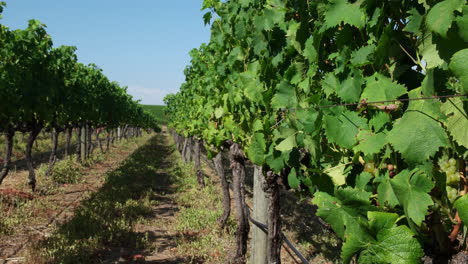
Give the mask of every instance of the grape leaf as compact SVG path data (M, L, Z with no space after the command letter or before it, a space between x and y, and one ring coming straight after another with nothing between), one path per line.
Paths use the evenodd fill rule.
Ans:
M264 157L266 149L266 145L263 133L255 133L252 138L252 140L248 148L247 153L248 156L250 160L254 163L258 165L261 165L264 161Z
M390 120L390 118L388 114L384 112L379 112L369 121L369 125L373 130L375 132L379 132Z
M452 57L449 66L450 69L454 74L460 81L462 89L466 94L468 91L468 69L467 65L468 57L468 49L464 49L455 53Z
M367 185L373 177L374 176L370 173L366 172L363 172L357 176L356 179L355 186L356 188L368 191L366 188Z
M351 54L351 59L350 61L352 65L357 66L363 66L372 63L370 58L369 58L371 54L375 51L376 47L373 43L372 45L364 46L359 49L355 51Z
M446 116L442 113L441 108L441 102L438 100L414 100L409 103L406 112L417 112L422 114L435 120L442 121L446 120ZM417 88L412 90L408 94L409 98L412 99L424 97L421 92L423 88Z
M387 139L403 157L406 161L420 163L428 159L436 153L440 147L446 147L449 143L447 135L439 123L430 117L423 113L414 111L404 113L402 118L396 121L392 130L388 134Z
M466 194L456 200L454 204L454 207L457 209L459 216L465 225L466 226L468 226L468 194Z
M288 184L291 188L295 189L299 186L300 182L300 181L297 177L296 169L294 167L289 174L288 177Z
M297 105L297 101L295 89L288 82L284 81L281 81L277 86L277 91L275 95L273 97L271 101L271 105L274 109L278 109L290 107L296 107Z
M391 186L389 174L388 172L382 175L378 175L380 176L374 180L375 183L379 183L377 190L378 200L381 205L387 204L392 207L394 207L399 204L399 202L395 194L392 186Z
M411 171L407 170L403 170L392 179L389 181L399 202L403 207L406 215L417 225L420 226L426 215L428 210L428 207L434 204L429 193L435 185L428 176L418 169L415 169Z
M408 22L407 24L404 28L404 32L405 31L413 33L418 34L420 33L420 28L423 20L423 16L421 15L417 9L413 8L408 11L408 13L411 15L407 18Z
M421 43L418 47L419 54L423 57L422 58L426 63L426 69L429 69L437 67L443 64L445 61L441 58L438 50L436 44L433 43L433 38L432 34L428 33L427 33L423 36L423 40Z
M468 149L468 115L465 110L463 102L460 98L453 98L444 103L443 102L441 109L445 115L447 115L447 119L444 123L454 140L460 145Z
M450 28L454 19L454 11L457 10L461 12L462 7L465 3L465 0L446 0L441 2L440 2L433 6L427 15L426 19L426 23L429 29L439 34L444 37L446 37L448 29Z
M358 27L359 28L364 28L366 20L366 15L360 7L355 2L354 4L350 3L346 0L331 0L330 5L326 8L325 17L325 23L324 25L326 29L334 27L340 25L343 21L343 23Z
M323 79L322 84L323 90L327 96L328 97L336 91L338 86L340 85L339 81L333 73L327 73L325 76L324 81Z
M317 192L313 198L312 202L318 206L317 215L324 219L326 222L330 224L335 232L340 238L344 238L346 229L353 225L359 225L360 222L366 221L365 216L369 210L373 209L370 203L370 197L371 193L358 189L348 187L344 189L340 188L335 191L335 196L332 196L324 192Z
M305 45L303 52L304 57L308 59L309 63L312 63L316 61L317 57L317 52L314 46L313 39L312 35L306 42Z
M221 107L217 107L219 108L216 108L214 113L216 118L218 119L222 117L224 113L224 109Z
M325 129L326 134L329 141L337 143L340 146L344 148L351 148L355 144L356 140L356 136L360 128L364 128L367 124L365 119L359 116L358 113L345 110L346 111L340 112L339 110L331 113L332 114L324 115Z
M316 128L316 124L315 124L319 115L319 113L313 108L309 108L311 109L300 109L296 111L296 120L298 124L298 128L302 130L307 134L311 134Z
M354 147L355 152L356 151L361 151L366 155L371 155L377 153L381 152L380 151L386 143L386 138L385 134L381 133L379 133L375 134L369 131L363 130L357 134L358 145Z
M466 42L468 42L468 5L465 5L463 8L463 15L458 17L457 17L456 21L459 29L459 36Z
M392 82L392 80L376 72L373 76L366 78L366 85L360 99L366 99L369 101L379 101L390 100L395 99L406 93L406 88L402 85Z
M253 132L262 131L263 129L263 125L262 120L256 119L253 124L252 126L252 130Z
M289 151L293 149L293 148L297 146L296 139L296 135L294 134L289 136L285 139L279 144L274 148L277 150L283 152Z
M335 166L331 167L330 167L325 170L327 175L329 175L335 185L336 186L340 186L345 184L346 182L346 175L347 173L345 172L346 168L345 163L340 163Z
M363 85L364 81L363 77L362 76L362 72L359 70L354 70L353 73L348 76L337 88L338 88L336 92L337 92L338 96L344 100L346 102L356 102L359 98L359 94L361 94L361 86Z
M355 232L347 234L347 238L342 249L342 255L344 263L349 263L353 255L359 254L358 262L365 264L386 264L388 263L405 264L409 263L414 264L420 263L420 259L424 254L423 250L411 231L405 226L396 226L395 221L399 218L397 214L382 212L368 212L369 224L369 229L372 230L371 234L358 230Z

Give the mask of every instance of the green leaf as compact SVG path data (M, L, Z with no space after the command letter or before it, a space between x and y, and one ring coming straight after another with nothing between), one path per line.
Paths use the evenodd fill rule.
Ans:
M369 210L373 209L370 203L370 197L371 193L358 189L348 187L344 189L340 188L335 191L335 196L332 196L324 192L317 192L312 201L316 205L318 206L317 215L330 224L335 232L340 238L344 238L345 232L350 226L357 225L364 221L366 221L365 216Z
M210 12L206 12L208 13L205 13L203 17L204 23L206 25L210 24L212 16L212 13Z
M295 88L292 86L286 81L283 81L278 84L276 88L277 92L276 93L273 97L271 102L271 106L275 109L289 108L293 108L297 106L297 100Z
M318 144L311 136L307 135L306 135L303 142L304 143L304 147L308 150L310 155L311 155L311 159L315 159L317 155Z
M423 222L428 211L429 206L434 205L430 195L428 194L434 186L434 184L428 176L418 169L413 170L403 170L390 181L396 196L399 202L403 207L406 215L418 226Z
M325 23L324 25L326 29L334 27L340 25L342 22L350 25L355 26L360 29L364 27L366 20L366 15L362 9L360 8L358 3L350 3L346 0L331 0L329 5L327 6L324 17L325 17Z
M367 191L366 187L370 181L373 177L374 176L370 173L366 172L363 172L356 177L355 187L359 189L365 190Z
M461 85L462 88L465 93L468 93L468 69L467 65L468 57L468 49L464 49L455 53L452 57L449 66L449 68L453 73L460 81Z
M444 114L448 117L444 123L447 129L455 141L460 145L468 149L468 115L465 110L463 102L460 98L453 98L444 103L443 102L441 109Z
M456 200L454 204L454 208L456 208L458 212L459 216L463 222L465 226L468 226L468 194L466 194Z
M283 152L289 151L293 149L293 148L297 146L296 139L296 135L294 134L289 136L285 139L279 144L274 148L277 150Z
M441 58L438 50L436 44L433 43L433 38L432 34L428 33L423 37L423 41L421 43L418 47L419 53L424 61L426 62L426 69L429 69L437 67L446 62Z
M252 130L253 132L262 131L263 129L263 122L261 121L262 120L256 119L253 124Z
M459 36L466 42L468 42L468 5L465 5L463 8L463 15L458 17L457 17L456 21L459 29Z
M324 170L324 173L325 171L327 175L329 175L335 185L336 186L340 186L345 184L346 182L346 167L344 163L340 163L332 167L330 167Z
M388 114L384 112L379 112L369 121L369 125L373 130L375 132L379 132L390 120L389 114Z
M383 212L368 212L370 230L372 230L371 235L365 232L358 230L356 232L347 234L347 238L342 249L342 255L344 263L349 263L353 255L359 255L358 263L367 264L385 264L389 263L402 264L415 264L420 263L420 259L424 254L423 250L411 231L405 226L396 226L395 222L398 217L396 214Z
M215 111L214 114L215 112L215 117L218 119L222 117L224 113L224 109L222 107L218 107L218 109L217 107Z
M438 151L440 147L445 147L449 145L448 137L444 130L439 123L430 117L423 113L414 111L410 111L405 113L402 118L396 121L394 127L388 134L387 139L402 156L406 161L411 162L421 163L428 159Z
M299 128L307 134L311 134L316 129L316 125L315 124L319 115L319 112L313 108L309 108L311 109L299 109L295 112L296 118L296 120L299 124Z
M305 48L303 51L303 53L304 57L308 59L309 63L312 63L316 61L317 57L317 52L314 46L313 40L313 36L312 36L308 38L305 44Z
M336 90L338 90L338 86L340 85L339 81L334 74L335 73L327 73L325 76L324 80L322 82L322 86L323 90L327 96L328 97L334 93L335 93Z
M264 157L266 149L266 145L263 133L255 133L252 138L252 140L249 147L248 146L247 154L250 160L255 164L260 165L264 163Z
M372 45L364 46L359 49L355 51L351 54L351 61L350 59L351 64L358 67L363 66L368 64L372 64L372 62L370 58L370 55L375 51L376 47L373 43Z
M387 204L392 207L394 207L399 204L399 202L395 194L392 186L390 182L389 172L385 173L387 174L379 175L379 177L374 180L375 183L379 183L377 190L378 200L381 205Z
M465 3L465 0L446 0L436 4L436 5L432 7L428 14L426 18L426 23L429 29L435 32L444 37L446 37L448 29L450 28L454 19L454 11L457 10L461 12L462 7Z
M288 176L288 185L293 189L295 189L299 187L300 181L297 177L296 169L294 168L292 168L291 171Z
M361 93L361 86L363 85L364 81L364 80L362 76L362 72L360 70L356 70L346 78L338 87L337 93L340 98L349 103L350 102L356 102L359 100L359 96Z
M409 104L405 112L415 112L423 114L428 117L434 120L442 121L446 119L444 114L441 111L441 102L438 100L412 100ZM408 95L410 99L422 98L423 96L421 92L423 88L417 88L410 91Z
M380 152L380 151L386 143L386 138L385 134L381 133L379 133L375 134L369 131L363 130L358 133L357 137L359 144L353 148L356 151L361 151L366 155L370 155L375 154Z
M366 120L358 115L358 113L345 110L346 111L340 112L338 108L337 111L333 112L330 114L324 116L325 128L325 132L327 136L329 142L335 142L340 146L344 148L351 148L355 144L356 140L356 136L360 128L366 127Z
M374 101L380 101L397 99L397 98L406 93L407 89L404 86L394 82L390 79L376 72L373 76L366 78L366 85L360 99L366 99L371 102Z
M434 69L428 69L426 72L426 76L423 81L421 85L422 91L425 97L426 96L432 96L435 94Z
M417 34L420 34L420 28L423 20L423 16L421 15L417 9L413 8L408 11L408 13L411 15L407 18L408 22L406 26L405 26L403 30L409 32Z

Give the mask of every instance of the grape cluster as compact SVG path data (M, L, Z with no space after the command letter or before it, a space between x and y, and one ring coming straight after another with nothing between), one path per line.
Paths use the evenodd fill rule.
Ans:
M446 174L446 187L447 195L450 201L453 202L458 196L458 186L460 178L460 176L458 172L457 171L456 160L452 158L445 160L440 160L438 164L439 164L440 170Z

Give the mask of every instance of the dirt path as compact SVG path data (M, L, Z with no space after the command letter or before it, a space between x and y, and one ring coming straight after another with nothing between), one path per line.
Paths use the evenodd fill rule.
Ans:
M109 254L104 259L103 263L163 263L167 264L178 263L186 263L190 262L186 258L177 256L176 247L177 249L178 232L174 229L175 215L179 210L179 206L176 201L176 187L173 181L173 175L170 174L175 162L177 162L174 158L175 151L174 146L170 146L169 134L159 134L150 141L150 149L146 154L152 159L151 163L155 165L151 173L144 176L153 178L146 183L154 192L152 199L151 214L146 215L144 220L134 226L134 232L140 235L148 238L146 248L139 249L124 247L116 248ZM157 179L155 183L154 179Z

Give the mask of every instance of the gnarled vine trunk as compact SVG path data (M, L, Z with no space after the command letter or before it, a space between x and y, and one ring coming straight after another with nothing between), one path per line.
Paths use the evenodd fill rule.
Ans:
M64 156L67 157L69 156L71 140L72 136L73 128L72 129L71 127L67 129L66 143L65 147L65 151Z
M77 129L77 136L76 153L76 158L77 162L81 162L81 145L82 147L81 138L82 138L81 136L82 130L79 126Z
M8 174L10 169L11 164L11 160L13 145L13 140L15 132L13 129L10 129L5 132L6 144L5 158L2 170L0 172L0 184L1 184Z
M48 167L45 174L48 176L52 171L57 159L58 138L60 133L60 132L58 129L54 128L53 127L51 131L52 137L52 150L51 154L49 158L49 162Z
M268 206L268 219L267 223L268 229L267 252L267 259L269 264L277 264L281 263L280 255L282 242L281 238L280 209L280 187L278 183L279 176L275 174L271 171L266 172L265 189L266 194L267 192Z
M35 191L36 185L36 180L34 167L32 157L32 148L35 141L42 128L37 126L32 129L28 138L26 148L25 155L27 167L29 172L28 179L28 183L33 191Z
M221 228L224 228L227 221L230 215L231 208L230 204L231 200L230 196L229 185L227 181L226 176L224 172L224 167L222 161L222 151L219 151L218 153L213 160L214 166L217 173L220 178L223 195L223 214L217 219L218 223Z
M185 138L184 141L183 147L181 153L182 158L185 163L187 163L188 162L186 158L186 153L188 148L189 138Z
M248 212L246 212L245 195L244 185L245 173L245 159L244 154L237 143L233 143L230 148L230 160L232 172L233 184L233 188L236 211L237 228L236 233L236 248L234 258L234 263L245 263L245 256L247 248L247 243L249 231Z
M204 176L201 169L200 154L200 140L196 139L195 140L194 159L196 172L197 178L198 183L200 188L204 188L205 186Z

